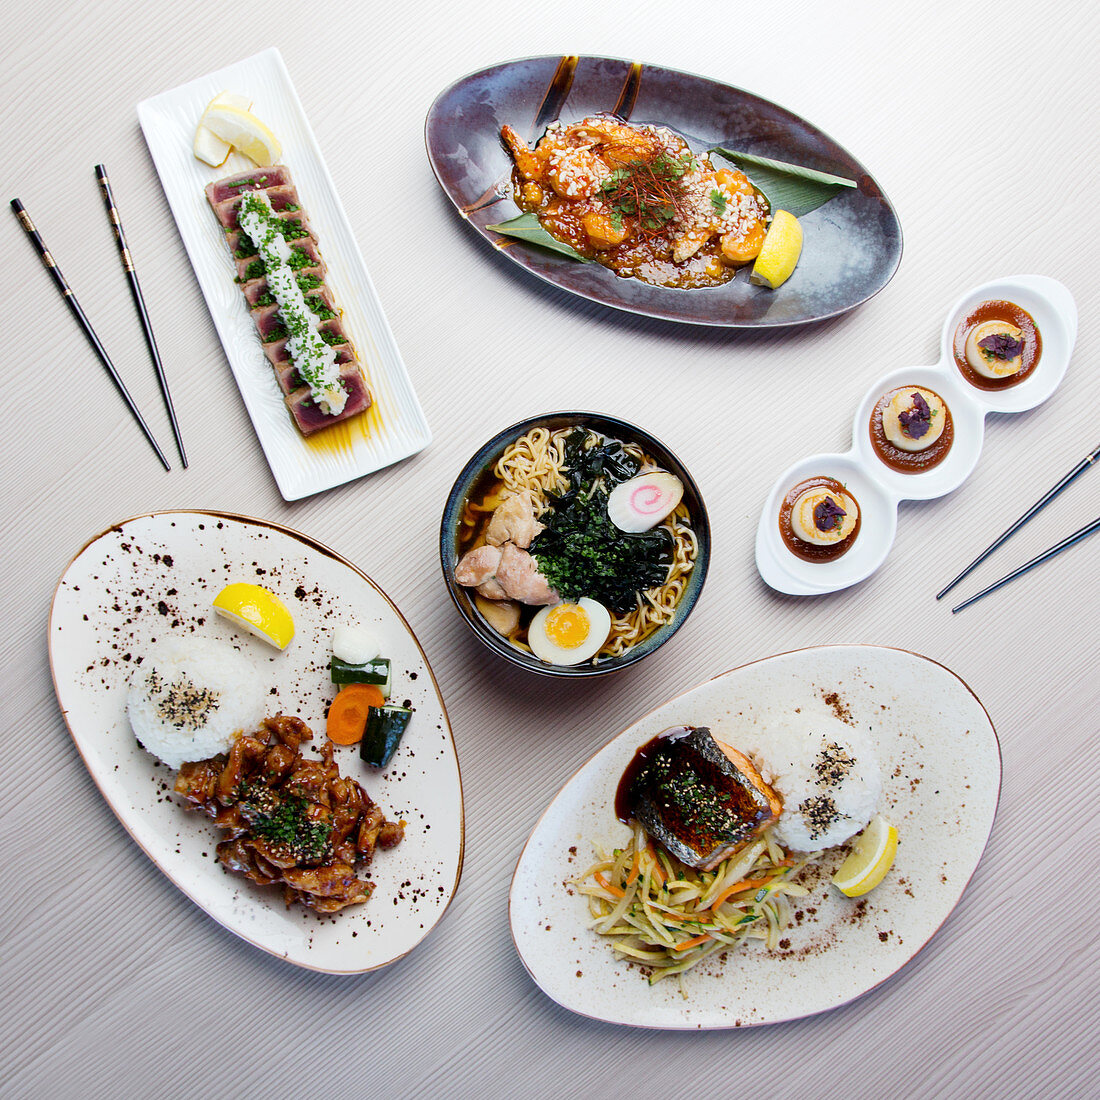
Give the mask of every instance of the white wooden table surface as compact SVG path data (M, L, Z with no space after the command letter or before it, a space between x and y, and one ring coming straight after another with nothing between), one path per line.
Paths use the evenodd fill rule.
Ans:
M739 1092L812 1097L1074 1097L1095 1094L1098 941L1091 881L1097 869L1098 539L1083 544L956 617L932 596L980 548L1099 442L1096 297L1097 15L1089 4L1042 8L1028 2L823 5L787 0L768 5L561 0L551 5L269 3L236 8L179 0L102 0L97 4L26 5L8 12L0 121L6 194L25 202L171 458L171 437L91 169L108 166L175 397L192 466L165 474L154 461L11 215L0 220L5 260L0 316L10 417L1 438L5 578L0 598L3 729L0 1094L16 1097L286 1096L483 1097ZM981 697L1000 735L1005 777L994 833L968 891L939 933L897 976L848 1006L802 1021L735 1032L657 1033L591 1022L556 1006L530 980L511 944L506 903L511 870L533 823L567 777L612 736L658 703L723 670L773 653L836 641L910 648L950 667ZM357 563L399 604L426 650L448 705L464 779L466 838L464 877L445 919L409 957L371 975L339 978L293 968L233 937L181 894L129 839L86 772L55 702L46 655L46 617L56 580L85 540L126 516L166 508L220 508L302 529ZM427 165L422 128L430 102L452 80L497 61L545 53L608 54L696 72L756 92L806 117L864 161L897 207L906 239L899 273L877 297L842 318L793 331L728 333L631 318L550 289L492 254L455 216ZM435 438L416 458L291 505L280 498L247 418L136 121L137 102L274 45L281 50L326 158ZM647 426L676 449L699 481L710 511L715 549L703 599L678 637L644 665L603 682L563 687L511 671L469 637L443 589L436 548L439 514L454 475L485 437L519 418L564 406L601 410ZM848 448L852 409L870 383L896 365L934 362L945 310L970 285L1024 271L1056 276L1071 288L1081 313L1078 343L1062 388L1031 413L989 418L981 462L965 485L937 502L903 505L893 554L873 578L833 597L784 598L762 584L752 558L757 513L776 475L801 454ZM1085 476L981 569L972 588L1032 556L1100 513L1100 475ZM45 402L26 390L48 378Z

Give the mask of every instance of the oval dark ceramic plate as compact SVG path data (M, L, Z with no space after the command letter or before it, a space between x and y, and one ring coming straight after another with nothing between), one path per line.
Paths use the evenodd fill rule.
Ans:
M618 418L592 412L566 411L537 415L506 428L484 444L463 467L447 497L440 528L440 557L442 570L449 594L468 626L484 645L511 663L536 673L557 678L586 678L618 671L643 659L669 640L687 619L702 590L710 558L710 532L708 516L697 484L670 448L644 430ZM459 528L467 499L483 475L510 444L537 425L553 430L580 424L608 437L638 444L662 468L676 475L684 484L684 502L690 514L697 543L697 556L672 620L617 658L571 666L551 665L514 646L489 626L475 607L471 592L454 581L454 571L458 558Z
M467 76L447 88L434 102L426 119L426 142L431 165L445 193L475 230L517 264L554 286L617 309L655 318L722 327L756 328L799 324L839 315L869 299L890 281L901 259L902 231L892 205L863 165L825 134L791 112L748 92L688 73L613 58L544 56L506 62ZM776 291L750 284L745 272L720 287L683 290L657 287L617 275L597 263L583 263L486 229L520 213L511 196L511 160L499 138L505 122L532 143L556 117L571 122L596 112L613 112L633 122L665 125L683 135L698 153L718 145L797 164L858 181L857 189L848 189L803 218L804 248L794 275Z

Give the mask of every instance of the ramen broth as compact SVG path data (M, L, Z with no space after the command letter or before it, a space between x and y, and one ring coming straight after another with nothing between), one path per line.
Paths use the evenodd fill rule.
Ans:
M672 609L679 600L693 564L697 549L687 506L682 502L659 526L670 532L669 549L660 562L668 567L671 575L664 584L645 591L657 594L655 601L642 596L641 607L622 614L609 607L613 630L595 660L606 660L620 655L652 634L672 618ZM487 467L474 483L468 495L458 528L456 560L486 542L486 532L495 507L517 487L499 476L502 461L520 442L531 438L540 429L535 429L509 446L500 458ZM631 455L640 461L642 471L661 468L637 446L577 424L552 431L546 446L564 445L564 439L579 428L587 431L589 448L618 442ZM494 631L518 648L530 652L528 628L540 606L519 604L519 624L506 634ZM470 588L471 602L480 615L477 603L483 598ZM549 469L538 480L551 484ZM546 504L544 487L536 491ZM552 491L561 491L565 477ZM662 611L662 600L671 605ZM563 466L566 478L569 467Z

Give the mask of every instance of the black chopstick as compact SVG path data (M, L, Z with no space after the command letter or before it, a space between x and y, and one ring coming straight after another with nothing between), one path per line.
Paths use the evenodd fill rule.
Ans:
M125 237L121 221L104 164L95 165L95 172L115 235L123 268L126 275L143 328L145 337L154 365L183 466L187 469L188 463L168 384L132 258Z
M1100 516L1063 540L958 605L952 608L952 613L956 613L1038 565L1046 561L1100 529Z
M10 204L12 208L62 295L131 412L165 469L170 470L169 464L92 327L21 201L15 197Z
M943 589L936 596L936 600L940 599L963 579L978 565L1047 504L1052 500L1083 472L1088 469L1100 459L1100 446L1098 446L1069 472L1038 501L977 557Z

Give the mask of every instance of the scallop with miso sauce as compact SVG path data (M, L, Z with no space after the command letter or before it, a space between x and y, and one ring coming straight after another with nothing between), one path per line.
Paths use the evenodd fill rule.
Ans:
M1014 386L1030 376L1041 357L1042 339L1038 327L1030 313L1012 301L997 299L984 301L977 305L957 327L953 338L953 356L957 367L967 381L977 388L990 390Z
M872 411L869 423L870 440L876 456L888 467L902 473L918 473L938 465L946 456L954 440L954 425L950 410L941 396L933 390L918 386L902 386L889 391L878 400Z
M856 500L841 483L832 478L821 476L803 480L786 494L780 507L779 522L780 533L787 548L798 557L810 561L829 561L841 556L850 548L858 534L860 525L860 510Z

